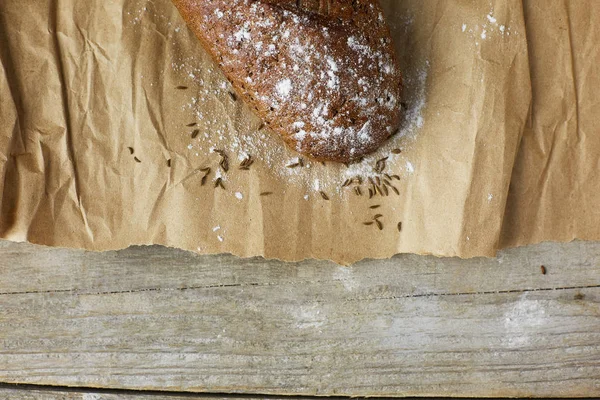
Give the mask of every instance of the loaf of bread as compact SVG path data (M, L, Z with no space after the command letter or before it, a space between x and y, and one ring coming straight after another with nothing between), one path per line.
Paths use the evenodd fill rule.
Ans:
M287 143L300 153L318 160L348 162L355 160L375 150L396 131L400 122L402 81L389 30L377 0L173 0L188 25L224 72L236 91L257 113L271 130L281 135Z

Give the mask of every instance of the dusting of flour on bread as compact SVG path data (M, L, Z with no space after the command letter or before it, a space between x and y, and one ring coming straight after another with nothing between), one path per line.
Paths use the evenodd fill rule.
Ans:
M190 0L173 0L192 31L231 83L233 89L256 114L262 118L271 133L279 134L292 149L311 158L326 161L350 162L374 151L395 131L400 121L401 109L402 76L394 52L390 32L377 2L367 0L333 3L327 8L289 0L274 2L263 0L217 0L202 2Z
M411 159L410 149L424 123L429 63L424 59L415 67L404 71L404 93L401 97L389 96L389 107L395 107L402 103L401 126L388 126L394 135L377 150L348 166L330 162L323 164L303 156L302 168L287 167L298 163L299 154L284 144L281 138L270 131L243 100L234 101L230 94L235 91L216 65L207 62L207 56L200 51L182 53L172 60L170 67L177 75L183 76L190 89L182 93L181 111L188 116L184 122L196 122L200 133L192 139L189 130L178 128L178 134L185 144L182 155L190 159L192 165L214 157L212 150L224 149L234 161L240 162L250 155L256 160L255 165L264 165L269 174L290 184L305 187L307 199L322 191L334 196L342 191L343 181L356 176L369 177L378 175L374 170L375 163L383 157L390 157L388 165L395 167L388 172L406 177L418 173L416 160ZM255 51L270 55L277 55L277 40L291 40L295 42L292 52L296 58L287 64L286 74L277 77L272 91L265 95L272 106L281 107L289 99L294 98L288 105L300 109L309 108L311 99L315 98L315 86L301 80L299 86L291 77L304 74L304 60L321 58L325 67L319 80L333 98L339 89L341 64L325 50L291 36L289 28L278 31L271 41L258 39L248 26L240 25L227 40L237 44L251 43ZM332 110L332 101L326 95L313 109L309 119L298 118L286 122L295 132L295 139L300 143L308 136L314 133L314 126L327 125L324 116ZM392 68L363 38L354 35L347 38L346 45L366 60L374 61L384 74ZM355 74L356 82L363 87L363 94L352 100L367 112L373 111L367 107L376 89L377 79ZM369 142L371 125L367 120L355 133L356 140ZM342 130L330 125L330 132L322 135L343 135ZM230 176L218 170L212 173L226 182ZM247 84L260 84L260 78L253 76L246 79ZM181 26L173 26L174 34L187 34ZM215 11L215 18L224 18L226 11L219 9ZM402 149L402 154L389 154L392 149ZM290 26L295 23L294 15L290 14ZM412 18L403 22L408 26L412 23Z

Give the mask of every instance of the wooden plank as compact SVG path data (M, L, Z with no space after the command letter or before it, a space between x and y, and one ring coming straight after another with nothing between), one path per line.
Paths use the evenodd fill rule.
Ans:
M137 248L102 254L0 242L0 382L173 391L318 395L391 396L600 396L600 243L547 244L503 252L498 259L459 260L400 255L392 260L367 261L349 268L314 261L292 264L257 259L243 260L228 256L203 257L159 247ZM547 275L542 275L540 265L547 266Z
M298 263L283 263L260 258L242 259L229 255L201 256L189 252L157 246L147 247L135 247L120 251L99 253L14 243L0 240L0 293L8 293L73 291L79 293L197 288L218 286L293 285L308 285L319 282L345 288L354 286L361 290L385 283L404 295L413 295L493 292L511 290L528 290L594 286L600 283L600 243L576 242L565 244L544 244L501 252L496 259L483 258L464 260L456 258L440 258L411 255L400 255L388 260L367 260L347 268L323 261L309 260ZM540 269L543 264L547 270L547 275L542 275Z
M255 400L264 399L264 397L255 396L215 395L174 394L166 392L146 392L140 393L133 391L119 391L62 389L47 387L32 387L24 388L16 386L14 387L0 387L0 399L17 400L163 400L192 400L196 399L209 400ZM289 400L287 397L268 397L269 400ZM304 398L295 396L294 400L306 400L315 399L308 397Z

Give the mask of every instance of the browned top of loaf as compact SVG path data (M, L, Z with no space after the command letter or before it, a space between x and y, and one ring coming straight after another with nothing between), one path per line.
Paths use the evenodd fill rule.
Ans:
M190 27L225 73L239 95L251 105L271 129L279 133L289 145L301 153L317 159L345 162L359 158L377 149L398 127L401 113L400 100L402 81L389 31L377 0L173 0Z

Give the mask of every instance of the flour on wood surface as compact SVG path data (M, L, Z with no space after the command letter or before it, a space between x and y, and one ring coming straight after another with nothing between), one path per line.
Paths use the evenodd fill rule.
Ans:
M522 348L530 344L535 339L537 330L546 324L547 320L545 305L545 301L534 299L529 299L527 293L522 295L514 306L504 314L504 322L505 336L502 342L509 347Z

